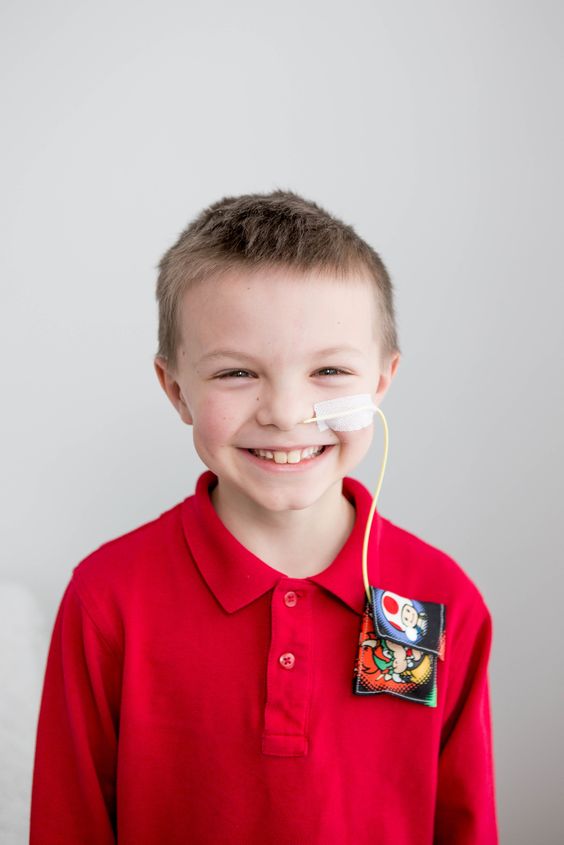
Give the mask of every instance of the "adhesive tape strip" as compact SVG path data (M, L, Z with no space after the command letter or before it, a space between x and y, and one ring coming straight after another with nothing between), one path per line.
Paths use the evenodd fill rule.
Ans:
M331 429L337 431L353 431L368 427L371 423L377 407L374 403L370 394L357 394L328 400L313 404L319 431ZM331 419L318 419L321 417L331 417Z

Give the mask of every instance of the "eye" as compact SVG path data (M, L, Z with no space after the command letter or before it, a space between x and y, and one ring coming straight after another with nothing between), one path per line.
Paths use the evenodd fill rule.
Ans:
M338 368L328 367L324 368L321 369L316 372L320 373L326 373L330 371L335 374L342 375L347 375L346 371L344 371Z
M238 377L240 374L249 375L249 371L241 369L233 370L219 375L215 378L224 379L234 377Z

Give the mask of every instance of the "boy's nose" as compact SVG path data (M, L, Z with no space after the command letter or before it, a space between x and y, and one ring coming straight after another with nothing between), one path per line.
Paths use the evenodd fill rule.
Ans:
M257 420L261 426L271 425L281 430L290 431L302 426L304 431L313 427L301 423L313 415L313 404L311 399L307 400L302 396L296 396L295 391L287 390L271 393L260 398L257 402Z

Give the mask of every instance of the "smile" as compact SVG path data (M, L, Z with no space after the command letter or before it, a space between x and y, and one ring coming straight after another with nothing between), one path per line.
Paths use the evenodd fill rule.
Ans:
M325 450L326 446L319 446L317 447L311 446L300 450L284 451L275 451L259 449L248 449L250 453L264 460L272 461L278 464L287 464L285 463L296 464L306 460L311 460L318 456Z

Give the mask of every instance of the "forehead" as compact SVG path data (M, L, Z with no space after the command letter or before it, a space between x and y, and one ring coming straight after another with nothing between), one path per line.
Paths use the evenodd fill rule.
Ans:
M342 279L329 275L300 273L285 269L262 269L250 273L234 272L202 282L186 292L182 301L180 317L181 348L193 361L213 349L233 349L255 355L265 355L287 359L311 349L350 345L371 353L375 347L376 304L373 283L360 275Z

